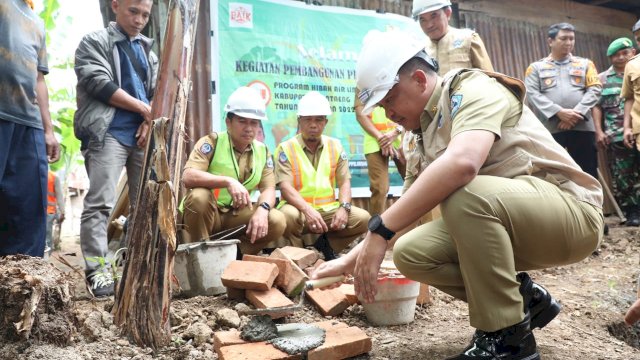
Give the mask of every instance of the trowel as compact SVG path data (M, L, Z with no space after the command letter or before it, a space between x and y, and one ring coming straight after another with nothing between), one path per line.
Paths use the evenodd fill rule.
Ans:
M241 311L242 314L251 315L259 315L272 313L289 313L297 311L304 307L304 302L305 294L307 291L328 286L345 280L345 275L340 275L336 276L312 280L307 280L304 284L300 295L300 299L297 304L293 305L284 306Z

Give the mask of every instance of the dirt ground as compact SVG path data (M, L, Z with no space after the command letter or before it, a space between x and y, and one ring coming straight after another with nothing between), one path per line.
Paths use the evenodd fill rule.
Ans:
M636 281L639 273L640 229L617 225L617 217L607 217L610 232L597 252L582 262L569 266L530 273L534 280L544 285L564 307L561 314L544 329L534 331L542 359L640 359L640 326L629 328L622 323L623 313L636 298ZM89 298L80 275L53 259L54 264L71 275L76 285L74 311L76 327L71 346L62 347L46 344L8 342L0 338L0 359L50 359L54 360L97 359L217 359L210 336L213 331L225 330L237 326L238 318L218 313L223 309L233 309L237 303L226 299L225 295L172 300L171 308L172 344L156 352L131 345L113 324L110 312L114 300L97 301ZM456 354L466 346L474 330L469 326L466 304L432 288L432 304L416 308L415 321L408 325L388 327L372 327L367 321L361 306L354 305L337 318L341 321L362 328L373 340L373 350L369 353L356 359L440 359ZM63 243L63 249L57 254L73 264L81 264L81 255L77 238L67 238ZM301 322L308 323L324 319L308 304L305 309L288 318L286 322ZM249 319L243 316L239 322L244 323Z

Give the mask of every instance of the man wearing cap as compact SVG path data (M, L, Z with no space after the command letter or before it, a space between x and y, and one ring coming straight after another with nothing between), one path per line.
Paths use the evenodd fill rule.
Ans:
M560 307L547 291L531 279L524 271L574 263L590 255L600 242L603 226L601 186L596 179L582 171L523 103L526 91L522 81L499 74L489 74L467 69L449 73L443 80L435 72L434 61L424 51L420 41L405 33L372 31L365 38L356 69L356 76L364 113L368 113L376 106L383 106L388 117L408 130L419 132L418 149L424 156L428 165L405 194L382 214L371 218L365 239L345 256L322 265L312 274L312 278L348 273L353 274L356 292L367 302L373 301L376 293L376 281L389 238L440 203L442 217L408 232L397 241L394 248L394 262L400 272L410 279L429 284L468 303L471 325L477 329L469 346L452 359L540 359L531 329L544 327L559 313Z
M264 100L256 90L248 87L240 87L229 96L225 109L226 113L225 124L228 131L210 134L199 139L191 153L183 171L183 182L188 191L183 203L180 207L183 215L184 231L183 242L187 243L207 240L213 233L247 224L246 232L241 236L238 257L242 254L258 254L269 242L278 240L285 230L286 222L282 213L273 208L275 204L275 182L273 159L266 145L255 139L260 127L260 122L267 120ZM257 201L253 203L252 196L256 190L261 191Z
M640 153L635 149L626 147L623 142L624 118L624 99L620 96L625 66L635 54L632 40L625 38L620 38L613 41L607 49L607 54L611 63L611 67L598 75L603 86L602 95L598 103L593 109L593 114L597 144L607 151L607 156L611 173L614 180L613 189L616 200L625 212L627 220L625 225L632 226L640 226Z
M637 55L629 60L625 67L623 83L621 91L621 97L625 98L624 111L624 144L630 148L634 147L640 151L640 138L637 136L640 131L640 56ZM638 46L640 47L640 20L631 28Z
M293 246L303 247L302 235L309 233L320 235L314 244L315 248L322 252L327 261L336 258L335 253L343 250L354 240L366 231L366 224L370 217L367 211L351 205L351 177L348 166L348 158L339 140L322 134L332 113L329 103L325 96L315 91L310 91L300 99L297 113L299 132L296 136L280 144L276 151L276 178L284 202L279 207L287 219L286 239L290 240ZM335 194L336 186L339 192L337 200Z
M595 140L595 129L592 117L591 110L598 102L602 88L596 68L591 60L571 55L575 44L575 28L569 23L558 23L549 27L547 41L551 51L549 56L531 64L526 71L525 78L529 103L536 112L540 120L551 133L556 141L564 147L584 171L597 178L597 152Z

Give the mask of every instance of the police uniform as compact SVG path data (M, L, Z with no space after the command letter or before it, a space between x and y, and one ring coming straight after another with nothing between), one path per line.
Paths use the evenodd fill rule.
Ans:
M616 72L612 66L608 70L599 74L600 81L603 85L602 94L598 104L602 110L604 117L604 131L610 141L607 150L607 157L609 161L609 166L614 182L613 190L617 202L624 209L628 218L640 203L640 153L635 149L628 149L623 142L624 98L620 97L623 80L623 75Z
M625 67L624 78L621 92L621 96L626 99L633 99L633 105L631 109L631 118L633 134L635 135L640 134L640 55L637 55L629 61ZM640 150L640 137L636 135L636 147Z
M596 69L591 60L570 55L566 60L558 61L549 56L530 65L526 71L525 78L529 102L541 121L559 143L566 148L577 163L587 172L597 178L597 151L595 141L595 130L591 112L591 108L597 104L601 91L601 86ZM558 128L559 120L556 115L561 109L573 109L583 114L584 120L579 122L570 130L562 130Z
M331 166L329 183L331 183L331 194L327 199L305 198L306 202L313 206L321 215L328 227L335 213L339 209L340 205L335 198L334 188L340 186L351 178L349 170L347 157L339 140L322 135L321 143L314 153L305 144L300 133L294 137L280 144L276 151L275 172L278 185L284 182L292 184L297 191L309 184L304 184L304 177L312 175L301 173L304 166L303 162L308 162L316 171L320 167ZM367 223L370 217L368 212L355 206L351 206L346 228L339 230L328 230L327 238L333 250L338 252L344 249L354 240L367 231ZM291 245L300 247L304 246L302 235L309 233L304 214L292 205L282 202L279 206L280 211L285 214L287 225L284 237L290 241ZM306 159L296 155L295 149L301 148ZM320 163L321 159L332 162L330 165ZM315 179L314 184L327 179Z
M389 157L382 154L378 141L365 130L364 135L363 143L365 158L367 162L367 170L369 177L371 195L369 203L369 213L374 214L381 214L385 209L385 204L389 188ZM375 128L383 134L393 131L397 131L398 127L390 120L385 115L384 109L378 107L371 115L366 117L373 123ZM392 158L395 164L401 177L404 178L405 174L405 165L399 158ZM362 108L362 104L357 96L357 89L354 104L355 111L358 115ZM399 149L401 145L400 136L400 132L398 132L398 137L393 143L394 148Z
M603 227L602 204L602 190L597 180L582 171L561 146L557 144L528 108L522 104L525 94L524 85L518 80L499 74L488 74L472 70L456 70L438 81L421 117L420 134L416 147L428 165L444 153L453 137L465 131L482 130L495 134L496 138L486 160L473 180L449 196L440 205L443 217L412 230L397 241L394 248L394 262L399 270L409 278L432 285L457 298L468 302L472 327L486 331L497 331L524 320L522 297L519 291L520 284L515 277L516 272L574 263L590 255L600 241Z
M233 177L241 183L246 184L254 176L259 176L259 180L255 188L248 189L250 193L254 190L262 190L275 187L275 181L273 160L265 145L255 140L252 145L244 152L239 151L232 146L230 141L226 141L224 146L219 146L218 142L221 135L217 133L212 133L200 139L194 147L184 168L190 168L206 172L214 171L222 165L214 160L214 154L221 152L232 155L237 165ZM181 207L183 211L183 221L186 232L184 242L200 241L219 231L236 227L248 223L257 209L257 205L253 204L253 208L245 207L240 210L235 210L229 205L220 204L220 193L223 189L194 188L189 190ZM243 254L256 254L270 242L278 240L284 232L286 224L283 214L275 209L270 209L268 217L268 231L266 236L258 239L252 245L242 234L240 248ZM254 164L254 158L264 158L264 164ZM253 168L258 166L263 168L260 174L254 174ZM264 151L266 155L255 155L254 151Z

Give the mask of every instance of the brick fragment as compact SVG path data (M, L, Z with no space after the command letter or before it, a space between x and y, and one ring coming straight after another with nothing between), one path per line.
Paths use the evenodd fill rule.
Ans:
M318 259L318 255L315 251L303 248L291 246L286 246L280 249L286 256L294 262L302 269L304 269L314 264Z
M294 305L294 303L276 288L272 288L266 291L246 290L246 299L253 304L257 309L261 309ZM281 318L293 314L293 311L287 312L277 311L279 312L268 313L264 313L270 315L274 319Z
M220 350L219 357L220 360L302 360L302 355L290 355L280 350L265 342L256 342L254 343L247 343L222 347Z
M239 289L268 290L272 287L274 281L278 274L278 267L274 264L261 262L243 261L233 260L227 267L222 274L221 279L224 286Z
M275 280L274 283L275 286L279 286L285 284L287 281L287 275L291 273L291 267L290 262L285 259L280 259L271 257L251 255L243 255L243 261L265 262L275 264L278 268L278 275Z
M270 257L287 260L290 262L290 266L291 272L286 275L287 282L284 284L279 286L285 293L287 296L292 297L298 295L301 291L305 283L308 279L308 277L293 260L291 260L279 247L271 253Z
M326 334L325 343L321 346L308 352L307 360L342 359L352 357L369 352L372 348L372 340L364 331L356 327L334 327L326 330Z
M316 289L307 291L305 296L315 304L319 311L324 316L336 316L340 314L350 306L350 304L343 292L336 288L332 289Z
M216 353L220 356L220 350L222 347L246 343L240 336L240 331L236 329L234 329L227 331L220 331L214 332L213 336L214 344L214 349Z

